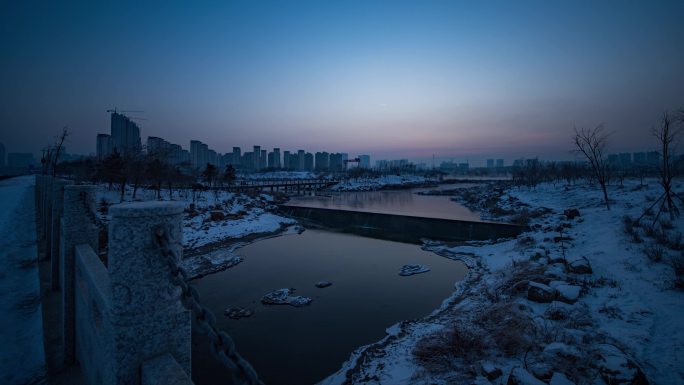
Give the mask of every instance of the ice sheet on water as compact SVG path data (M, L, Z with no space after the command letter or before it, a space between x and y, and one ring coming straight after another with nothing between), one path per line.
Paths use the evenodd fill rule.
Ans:
M399 275L404 276L408 276L423 273L430 271L428 267L417 264L412 264L408 265L404 265L400 270Z
M276 305L290 305L296 307L302 307L308 305L312 302L312 299L307 297L301 296L293 296L295 289L291 288L282 288L268 293L262 297L261 301L263 304Z

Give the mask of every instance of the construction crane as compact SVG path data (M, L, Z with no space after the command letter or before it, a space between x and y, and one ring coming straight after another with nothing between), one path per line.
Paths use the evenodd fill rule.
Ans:
M118 111L116 107L113 109L108 109L107 112L110 113L143 113L146 111L138 110L119 110ZM148 119L137 117L128 116L129 119L138 120L144 120L144 121L148 120Z
M114 109L108 109L107 112L112 113L143 113L146 111L138 110L117 110L116 106Z

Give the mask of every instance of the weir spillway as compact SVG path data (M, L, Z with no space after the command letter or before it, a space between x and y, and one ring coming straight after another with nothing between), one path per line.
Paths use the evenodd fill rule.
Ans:
M494 240L502 238L513 238L530 229L526 226L505 223L446 219L361 211L300 206L283 204L279 206L279 211L284 214L298 219L306 223L339 231L377 238L408 243L421 244L423 239L453 242L476 240Z

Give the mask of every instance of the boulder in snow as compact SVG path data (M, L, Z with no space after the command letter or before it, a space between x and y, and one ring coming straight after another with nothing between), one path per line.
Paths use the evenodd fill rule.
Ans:
M261 301L263 304L276 305L290 305L296 307L302 307L308 305L312 302L312 299L307 297L301 296L294 296L293 294L295 290L291 288L283 288L268 293L262 297Z
M546 310L544 314L545 314L546 318L553 320L564 320L569 318L573 310L573 306L566 303L561 302L557 301L553 301L550 305Z
M592 269L590 264L586 257L581 257L573 260L569 260L566 265L566 268L568 272L576 274L592 274Z
M549 303L553 301L556 297L556 290L546 285L536 282L531 281L528 286L527 297L529 300L542 303Z
M648 385L649 383L641 368L614 345L602 344L599 347L601 357L598 364L601 376L605 383L610 384Z
M567 378L564 374L557 372L555 372L551 378L549 384L550 385L576 385L572 381Z
M576 302L580 295L581 290L581 286L565 284L561 284L554 287L558 293L558 300L571 304Z
M551 264L561 263L561 264L565 262L565 259L563 255L562 254L558 254L556 255L549 255L548 258L548 263Z
M517 367L512 370L508 378L507 385L546 385L545 383L535 377L530 373L523 368Z
M482 361L481 360L480 365L482 372L487 379L489 380L493 380L500 377L503 373L501 369L493 364L492 362L488 361Z
M223 211L219 210L213 210L211 211L210 212L210 217L212 221L217 221L226 219L224 214Z
M249 309L242 307L229 307L224 311L224 315L232 319L237 319L249 317L253 315L253 311Z
M575 218L580 216L580 213L578 209L572 208L570 209L566 209L563 214L565 215L567 219L571 220Z
M413 264L409 265L403 265L399 273L400 276L409 276L422 273L429 272L430 270L429 268L418 264Z
M581 356L580 351L576 347L572 346L559 342L554 342L547 345L544 349L542 354L547 360L552 361L561 359L562 360L575 360Z

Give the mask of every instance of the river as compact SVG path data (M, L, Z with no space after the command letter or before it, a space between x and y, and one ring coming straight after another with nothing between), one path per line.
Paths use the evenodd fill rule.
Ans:
M309 384L317 382L336 371L355 348L380 340L385 334L385 329L399 321L423 317L437 308L454 291L454 284L463 279L468 269L462 264L422 250L419 246L321 230L308 229L303 234L293 234L259 241L237 251L245 260L236 267L193 281L202 296L202 300L217 316L217 326L234 337L238 350L255 368L260 377L268 384ZM444 196L422 196L414 194L415 190L337 193L333 197L313 197L296 201L309 201L323 206L326 199L335 206L347 209L374 210L412 215L451 215L450 219L472 219L478 216ZM220 383L228 375L210 356L206 339L193 337L193 380L199 385ZM261 305L260 298L268 292L280 288L296 288L295 294L313 298L311 305L300 308L283 305ZM255 312L251 317L235 320L222 315L225 309L232 306L243 306ZM430 272L407 277L398 276L402 265L415 263L430 267ZM315 287L315 283L322 280L332 281L334 285L322 289Z

